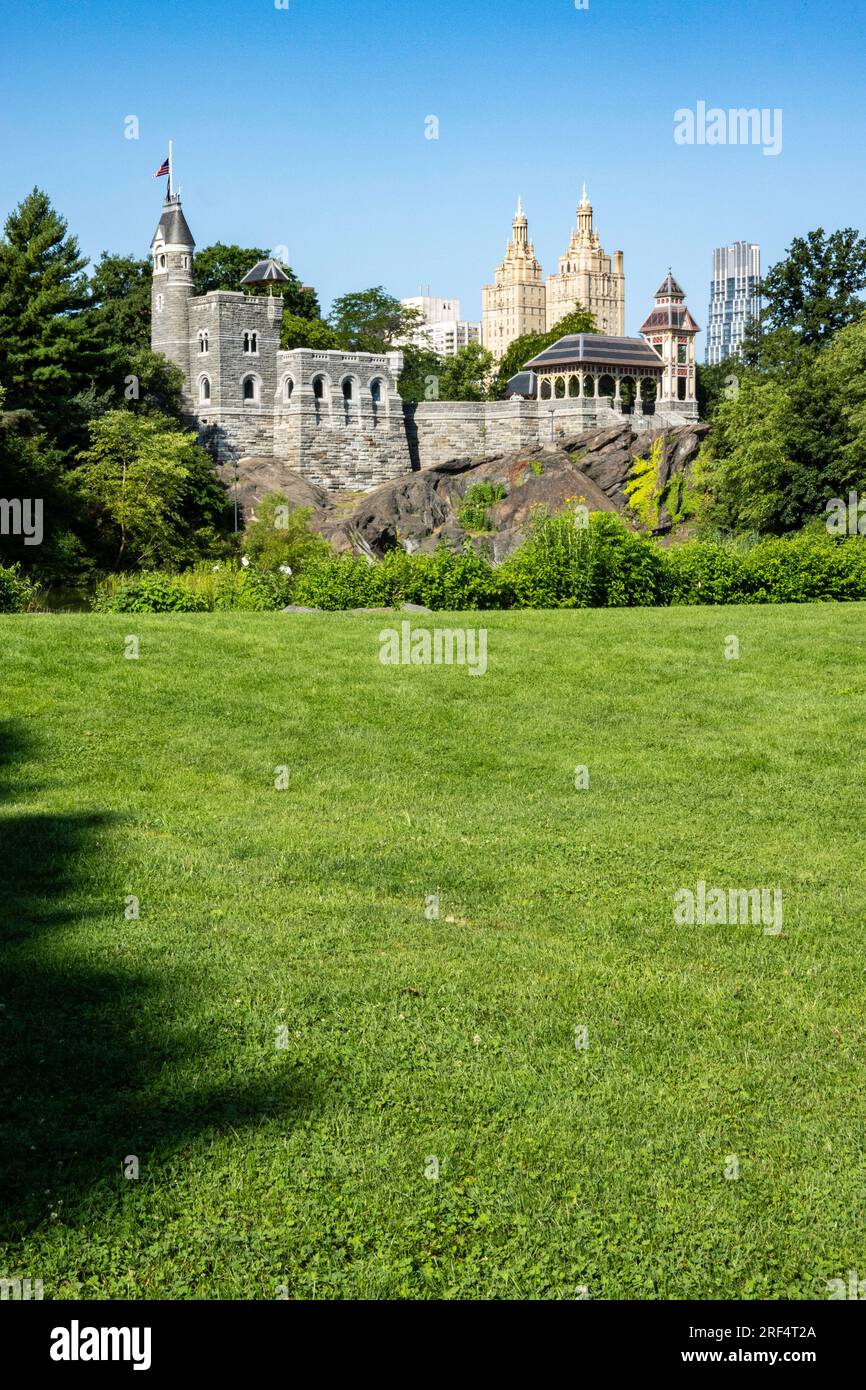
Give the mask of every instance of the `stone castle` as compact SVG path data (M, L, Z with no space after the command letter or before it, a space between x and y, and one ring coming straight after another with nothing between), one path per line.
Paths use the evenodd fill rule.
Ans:
M404 403L396 389L404 358L398 350L379 354L280 348L282 269L273 261L260 262L243 278L249 292L214 291L196 297L193 282L194 240L177 194L167 195L152 243L152 347L182 369L185 413L221 465L248 458L274 459L325 488L363 490L453 457L478 458L507 450L536 449L584 431L620 424L626 412L639 431L696 420L694 337L698 329L685 307L683 294L670 275L661 287L640 339L598 334L564 338L511 382L506 401Z

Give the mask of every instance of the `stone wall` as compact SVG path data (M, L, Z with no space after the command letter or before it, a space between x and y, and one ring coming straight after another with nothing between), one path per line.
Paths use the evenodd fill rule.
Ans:
M278 388L273 429L273 454L313 482L331 490L366 490L409 473L412 468L401 401L396 390L396 380L402 365L402 354L355 354L305 349L277 353Z
M622 424L626 418L636 432L646 432L669 426L680 425L697 418L696 412L687 408L657 407L654 415L635 414L625 417L609 400L566 398L560 400L487 402L475 403L437 401L403 405L412 467L417 469L440 465L456 457L479 458L490 454L542 447L588 430L601 430Z

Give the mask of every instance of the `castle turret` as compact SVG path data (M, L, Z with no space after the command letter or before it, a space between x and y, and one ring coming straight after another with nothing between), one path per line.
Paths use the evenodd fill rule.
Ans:
M685 303L685 294L670 270L655 293L655 307L642 325L641 333L645 340L661 356L665 370L658 400L668 407L682 409L684 403L689 411L696 410L695 338L700 329Z
M188 394L190 377L189 334L189 301L193 292L192 266L195 243L185 218L178 195L169 194L164 203L161 216L151 244L153 262L151 336L151 349L165 355L183 371L186 390Z

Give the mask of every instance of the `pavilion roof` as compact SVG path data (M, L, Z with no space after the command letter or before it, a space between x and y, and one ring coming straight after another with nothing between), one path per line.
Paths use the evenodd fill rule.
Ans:
M660 368L664 365L655 350L642 339L592 334L578 334L564 337L524 365L524 370L547 372L560 368L569 368L577 366L619 368Z

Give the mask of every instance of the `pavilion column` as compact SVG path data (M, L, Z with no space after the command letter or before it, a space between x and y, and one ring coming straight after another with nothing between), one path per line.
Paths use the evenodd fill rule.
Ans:
M641 389L641 379L638 375L635 379L636 386L635 403L640 404L642 400Z
M615 392L614 399L617 403L621 401L621 395L620 391L621 383L621 377L618 372L615 376Z
M584 385L585 387L585 374L579 371L578 376L579 388L578 395L578 399L583 399L585 395Z

